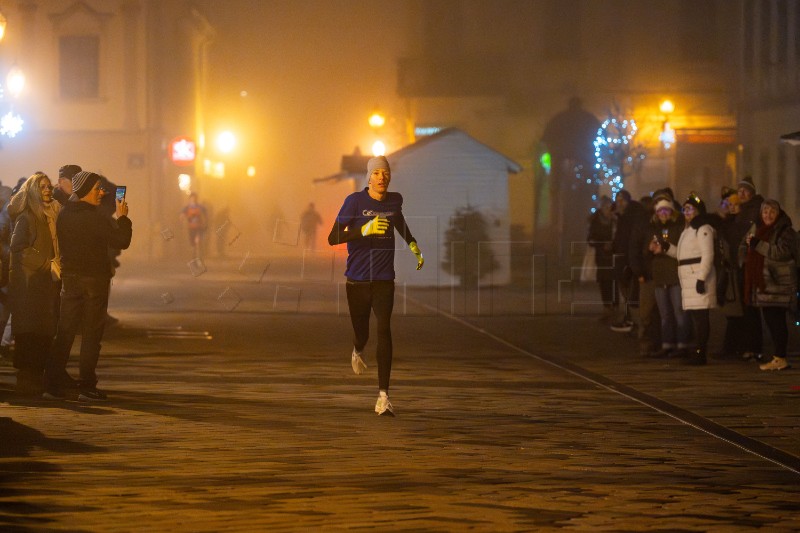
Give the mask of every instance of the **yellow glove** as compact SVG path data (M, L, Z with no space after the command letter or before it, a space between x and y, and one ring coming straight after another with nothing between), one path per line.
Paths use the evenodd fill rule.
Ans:
M409 245L410 250L413 252L417 259L417 270L421 269L424 263L424 259L418 246L416 242L412 241Z
M389 226L388 220L378 215L373 219L368 222L361 227L361 233L364 237L371 235L383 235L387 230Z

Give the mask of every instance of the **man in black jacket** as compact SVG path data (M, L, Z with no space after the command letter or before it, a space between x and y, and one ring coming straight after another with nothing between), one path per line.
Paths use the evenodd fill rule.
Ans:
M101 186L101 177L96 173L80 171L72 179L74 197L67 202L58 217L56 227L61 257L62 273L61 305L58 326L45 373L45 399L63 399L65 394L60 388L74 339L80 326L81 333L79 401L100 401L108 399L97 387L96 369L104 330L112 271L108 248L128 249L131 241L132 227L125 201L116 201L116 220L110 219L97 210L105 193Z
M634 328L629 306L638 305L638 280L634 279L630 264L630 249L631 239L634 227L647 221L647 211L641 203L632 199L629 191L623 189L617 193L615 200L617 216L617 224L612 246L614 254L614 268L616 291L621 312L621 317L611 325L611 330L619 332L629 332Z
M63 206L65 205L70 197L73 193L72 188L72 177L83 169L79 166L74 164L68 164L59 168L58 178L56 186L53 191L53 198L59 202Z

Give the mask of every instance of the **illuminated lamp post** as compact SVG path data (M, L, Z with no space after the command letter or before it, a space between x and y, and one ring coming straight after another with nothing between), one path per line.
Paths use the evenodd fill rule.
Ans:
M235 148L237 143L235 135L229 131L223 131L217 136L216 143L216 147L221 153L226 155L231 153Z
M10 138L15 137L22 129L24 122L21 116L15 113L11 107L9 111L0 118L0 135L4 135ZM9 94L14 98L19 98L25 86L25 75L15 63L6 77L6 86ZM0 40L2 40L5 34L7 25L7 20L4 15L0 12Z
M386 116L377 109L368 117L368 122L370 126L375 133L377 138L372 145L372 152L373 156L381 156L386 154L386 145L379 137L382 129L386 122Z
M675 108L673 103L670 99L665 99L660 104L659 108L664 117L662 124L662 130L659 137L663 147L665 150L669 150L676 140L675 130L670 126L670 117Z
M370 116L368 120L370 126L375 130L377 130L384 126L385 122L385 117L381 112L376 110Z

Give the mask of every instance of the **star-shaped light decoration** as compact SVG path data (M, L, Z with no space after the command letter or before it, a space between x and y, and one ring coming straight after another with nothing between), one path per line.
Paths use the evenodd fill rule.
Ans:
M14 114L11 110L0 118L0 134L4 135L10 138L15 137L22 129L24 122L21 116Z

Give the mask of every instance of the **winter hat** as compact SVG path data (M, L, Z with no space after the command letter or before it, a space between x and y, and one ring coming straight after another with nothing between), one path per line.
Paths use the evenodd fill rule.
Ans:
M383 156L377 156L368 160L367 167L367 179L375 169L385 169L391 172L388 160Z
M663 195L660 199L656 200L655 204L654 209L657 212L659 209L668 208L674 212L675 208L673 201L669 198Z
M79 198L85 197L91 190L95 184L101 180L100 176L95 173L87 171L81 171L72 176L72 185L73 193Z
M747 188L751 190L754 195L756 192L756 190L752 177L748 176L745 177L745 178L738 182L738 188L746 187Z
M737 190L733 189L732 187L726 186L722 186L721 191L721 200L724 200L733 195L737 195Z
M780 213L781 209L781 207L778 201L774 199L767 199L762 202L761 209L762 213L764 209L764 208L768 206L773 208Z
M706 214L706 207L702 199L693 191L685 201L683 205L691 205L696 208L699 214Z
M661 189L654 191L653 196L654 199L657 199L661 197L667 197L674 200L675 196L674 193L670 187L666 187Z
M82 171L82 168L80 166L72 164L62 166L59 170L58 177L60 179L66 179L71 180L75 174Z

